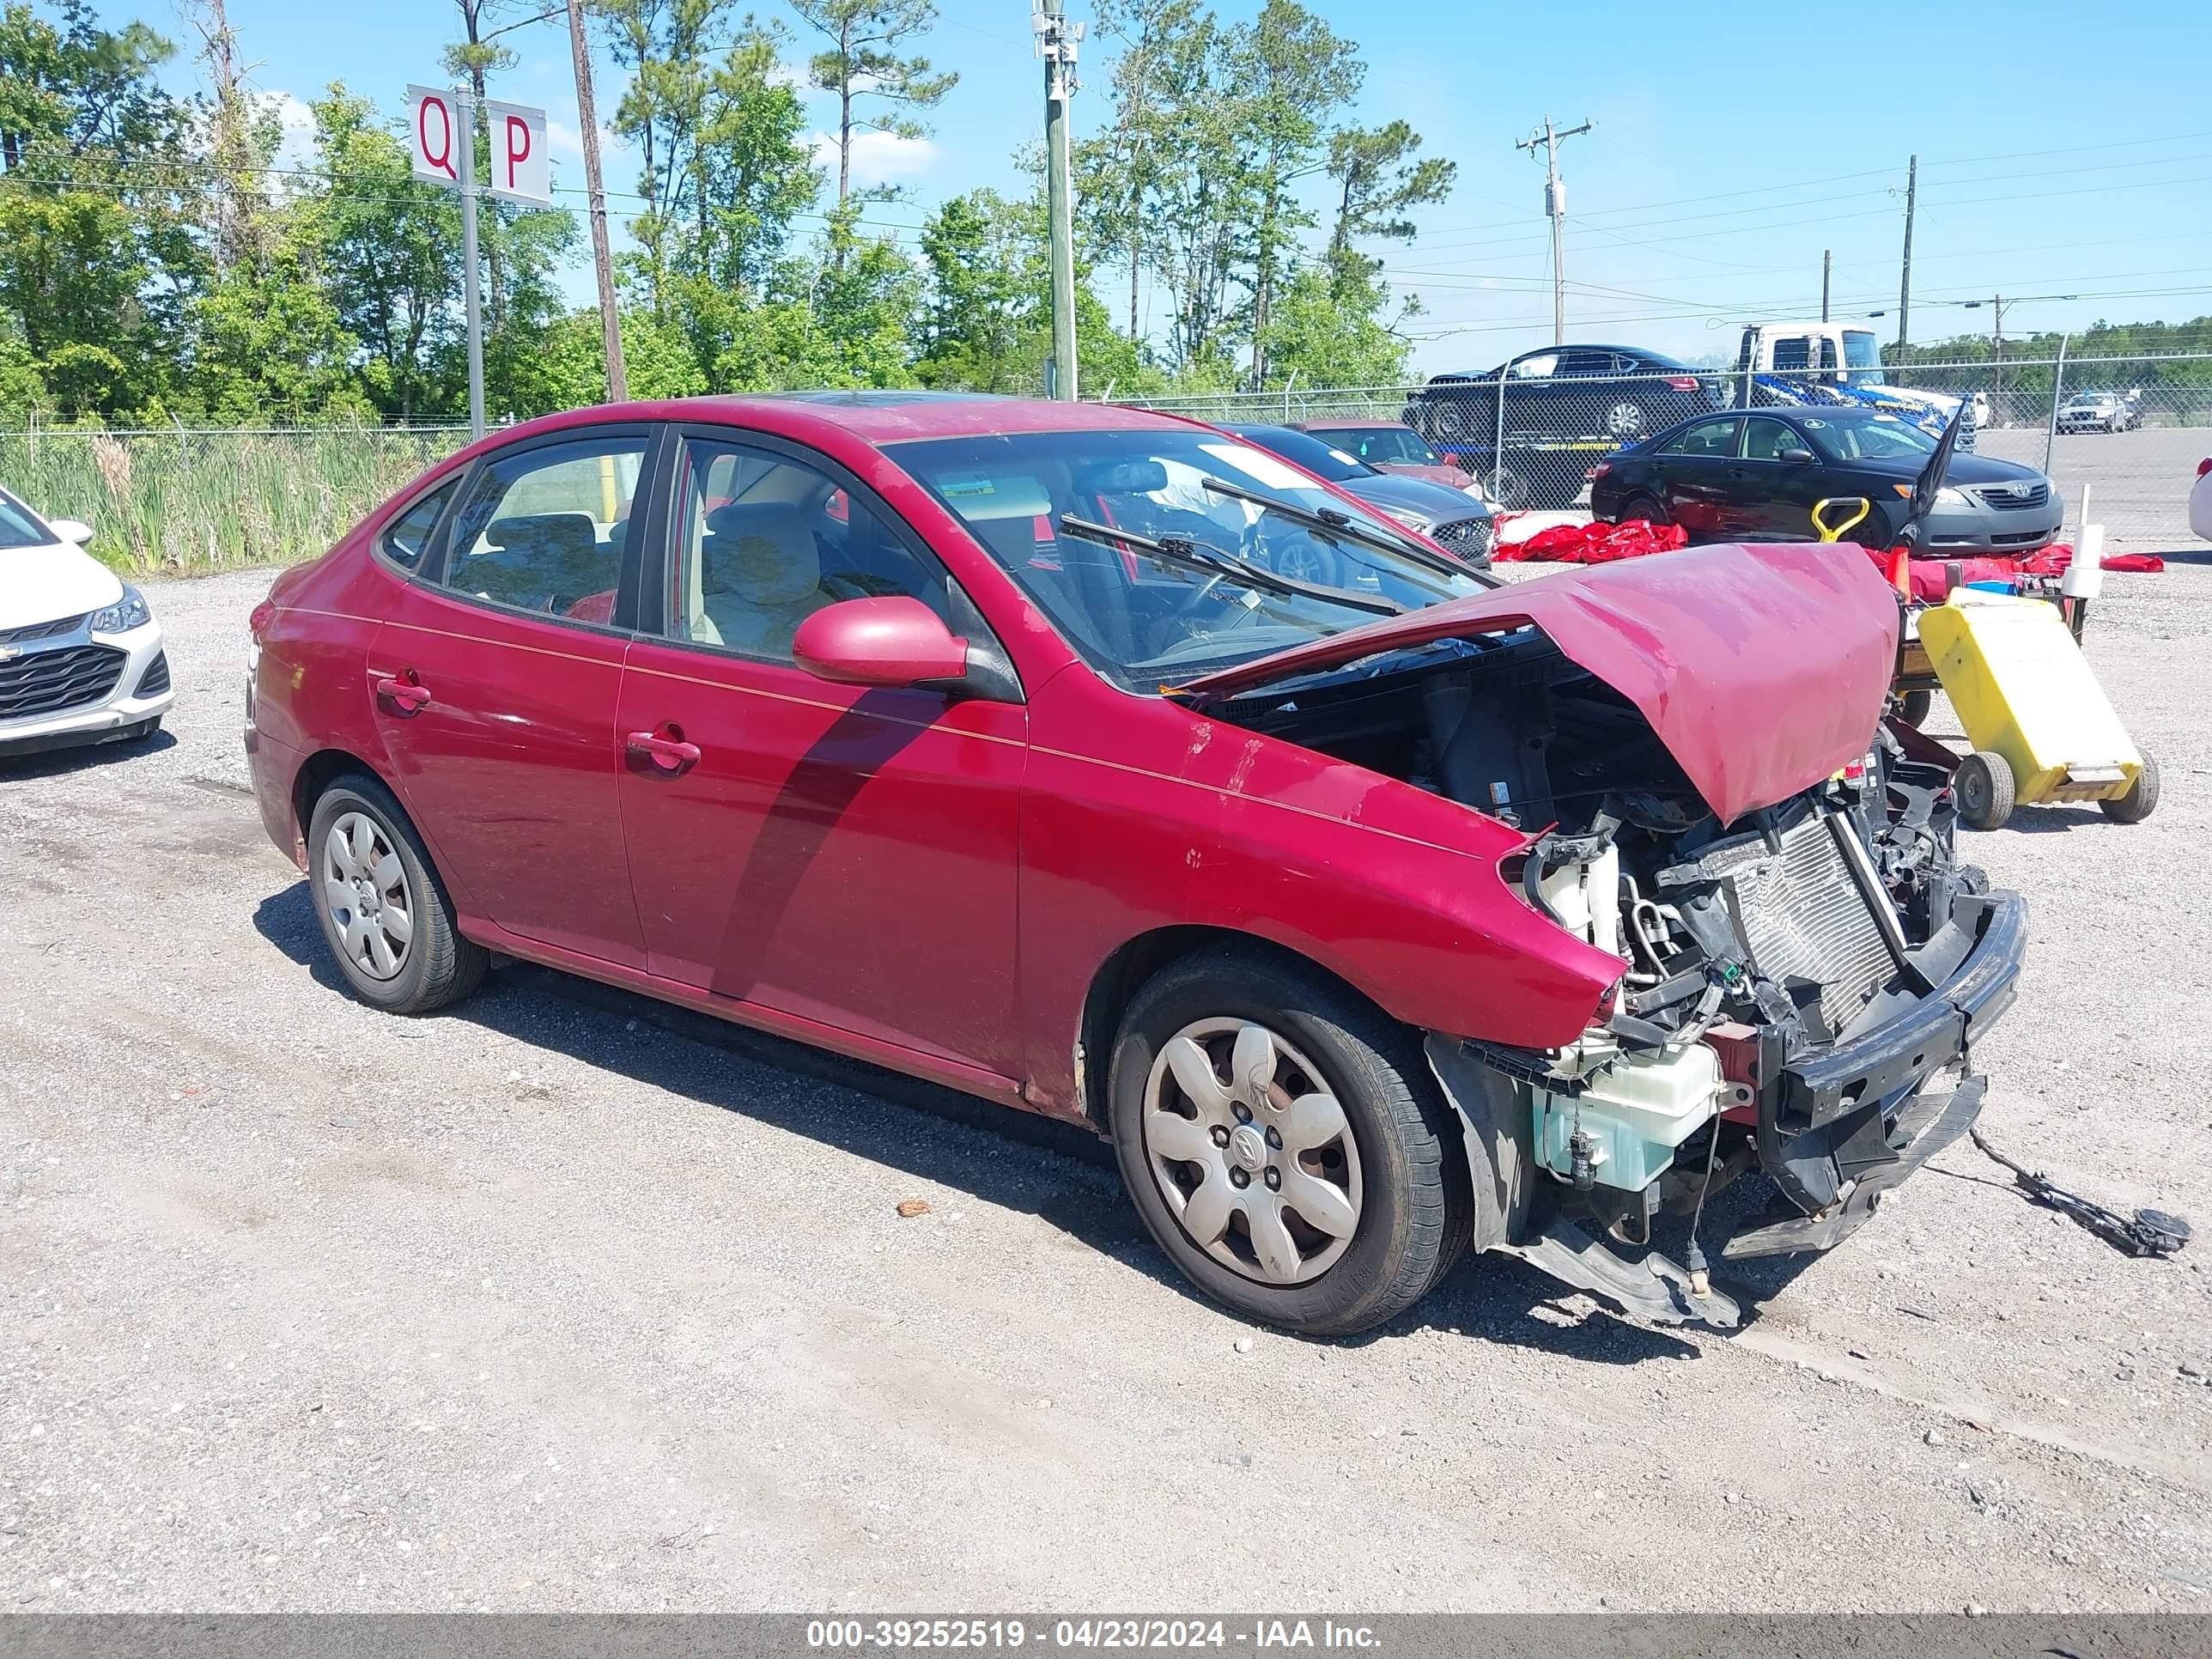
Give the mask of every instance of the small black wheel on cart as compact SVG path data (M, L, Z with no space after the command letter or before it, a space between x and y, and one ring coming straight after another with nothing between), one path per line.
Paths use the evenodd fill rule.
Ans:
M2142 757L2142 769L2126 793L2118 798L2104 799L2099 804L2108 819L2124 823L2139 823L2148 817L2156 805L2159 792L2159 773L2154 758L2145 753Z
M1990 831L2002 827L2012 814L2015 803L2015 780L2008 763L2002 756L1990 751L1976 751L1961 761L1954 779L1961 817L1969 827Z
M1905 724L1917 729L1923 726L1932 708L1933 692L1926 688L1905 692L1899 699L1901 717Z

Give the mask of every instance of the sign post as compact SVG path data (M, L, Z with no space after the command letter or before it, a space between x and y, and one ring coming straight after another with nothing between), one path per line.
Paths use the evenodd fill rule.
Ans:
M485 424L475 143L477 100L466 88L441 89L408 86L412 170L415 177L455 186L460 194L471 431L472 439L483 436ZM484 100L491 135L491 194L540 206L550 205L550 162L546 143L546 112L542 110Z

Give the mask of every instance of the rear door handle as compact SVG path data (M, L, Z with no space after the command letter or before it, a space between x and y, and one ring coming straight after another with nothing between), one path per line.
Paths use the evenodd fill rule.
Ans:
M405 713L416 713L432 702L431 693L428 688L412 681L386 677L376 681L375 690L379 697L392 702Z
M626 735L626 749L630 755L647 757L659 767L673 771L695 764L702 758L702 751L696 744L679 738L665 738L652 732L635 732Z

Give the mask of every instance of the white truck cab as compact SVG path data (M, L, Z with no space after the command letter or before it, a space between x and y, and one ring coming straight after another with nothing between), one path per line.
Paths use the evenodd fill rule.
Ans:
M1742 330L1736 373L1778 375L1799 385L1808 380L1836 387L1881 392L1871 395L1920 407L1948 421L1962 399L1951 394L1890 384L1883 365L1880 342L1873 329L1860 325L1814 321L1784 321L1747 325ZM1989 424L1990 410L1985 392L1972 392L1968 423L1978 428Z

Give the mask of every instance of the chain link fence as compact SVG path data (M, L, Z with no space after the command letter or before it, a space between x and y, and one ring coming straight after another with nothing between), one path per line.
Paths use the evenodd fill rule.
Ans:
M2106 524L2109 543L2142 549L2189 545L2185 501L2199 461L2212 452L2212 354L2146 358L2083 357L1915 364L1899 368L1788 374L1703 368L1626 376L1553 374L1546 355L1521 359L1498 374L1438 376L1414 385L1316 388L1146 399L1142 405L1211 421L1299 425L1325 432L1379 421L1404 424L1474 476L1505 507L1560 512L1587 508L1589 471L1604 458L1682 418L1740 409L1785 406L1869 406L1891 410L1936 433L1963 401L1970 420L1961 446L2045 471L2068 502L2068 526L2079 523L2085 488L2092 519Z
M66 426L0 431L0 483L47 518L79 519L94 528L91 551L114 568L138 573L209 571L297 561L326 550L366 514L428 465L467 442L465 426L123 429Z

